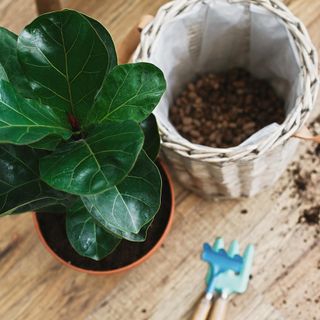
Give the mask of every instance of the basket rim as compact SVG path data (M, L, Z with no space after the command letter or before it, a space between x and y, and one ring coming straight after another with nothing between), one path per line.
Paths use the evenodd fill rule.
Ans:
M249 145L245 148L240 145L229 148L215 148L203 145L193 144L179 134L173 136L162 122L157 118L160 133L162 140L162 147L171 149L183 156L191 159L212 162L219 162L243 159L250 159L258 157L262 154L273 149L280 144L284 143L303 126L310 114L314 105L317 95L319 87L318 64L318 57L317 52L304 25L290 10L285 4L278 0L266 0L262 1L252 0L223 0L231 4L237 4L241 3L251 5L260 6L278 16L282 21L294 40L299 57L302 71L301 78L303 86L303 95L297 98L295 105L284 121L275 132L276 133L263 141L263 143ZM133 56L133 61L147 61L154 42L163 24L171 21L181 14L191 10L193 6L199 3L207 3L212 0L176 0L164 4L158 11L154 18L142 31L141 36L141 40Z

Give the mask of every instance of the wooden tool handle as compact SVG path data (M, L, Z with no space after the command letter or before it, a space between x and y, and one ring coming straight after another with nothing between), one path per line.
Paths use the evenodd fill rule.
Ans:
M206 320L212 305L212 300L209 299L205 297L203 297L199 302L196 309L194 314L192 318L192 320Z
M149 15L143 15L138 24L131 29L125 38L122 42L118 47L117 51L118 55L118 59L120 64L127 63L130 59L133 53L137 47L140 41L140 33L143 28L153 19L153 16Z
M228 300L224 298L220 297L215 301L213 309L210 315L209 320L225 320L226 318L227 306Z

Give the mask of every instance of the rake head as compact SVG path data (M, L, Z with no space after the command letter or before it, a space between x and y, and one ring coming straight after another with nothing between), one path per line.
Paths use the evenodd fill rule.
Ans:
M212 293L216 292L227 296L233 293L243 293L247 288L252 265L254 250L253 245L248 245L245 250L243 256L239 256L239 243L233 240L227 252L224 248L224 243L222 238L217 238L212 248L207 242L203 248L202 259L210 264L207 276L207 292Z

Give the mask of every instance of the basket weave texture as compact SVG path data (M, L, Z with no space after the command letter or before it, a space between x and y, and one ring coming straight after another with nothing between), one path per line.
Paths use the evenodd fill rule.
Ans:
M294 40L299 57L299 61L302 72L303 95L298 98L292 111L287 115L286 119L276 132L255 144L249 145L245 148L214 148L193 144L177 135L173 135L161 120L157 117L162 143L162 155L170 166L174 175L183 185L204 197L219 197L234 198L252 196L274 184L284 171L296 153L298 143L297 139L292 137L305 123L314 105L319 85L317 68L318 64L317 53L310 39L307 31L303 23L291 13L289 9L280 1L276 0L224 0L230 4L237 3L260 6L277 16L281 19ZM213 0L177 0L168 3L161 7L154 19L142 32L141 41L133 57L133 61L149 61L152 46L164 23L171 21L183 13L189 10L200 1L204 2Z

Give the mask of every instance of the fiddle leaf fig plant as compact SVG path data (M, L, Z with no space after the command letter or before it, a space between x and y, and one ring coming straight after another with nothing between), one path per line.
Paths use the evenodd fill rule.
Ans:
M39 16L17 36L4 28L0 29L0 216L33 211L50 211L52 207L63 206L66 213L66 232L71 245L81 255L98 261L112 252L123 239L140 242L146 239L148 229L159 209L162 189L161 178L157 167L154 163L159 150L160 140L156 121L152 113L165 90L166 84L162 72L154 65L147 63L117 65L117 57L111 36L100 23L76 11L66 10Z

